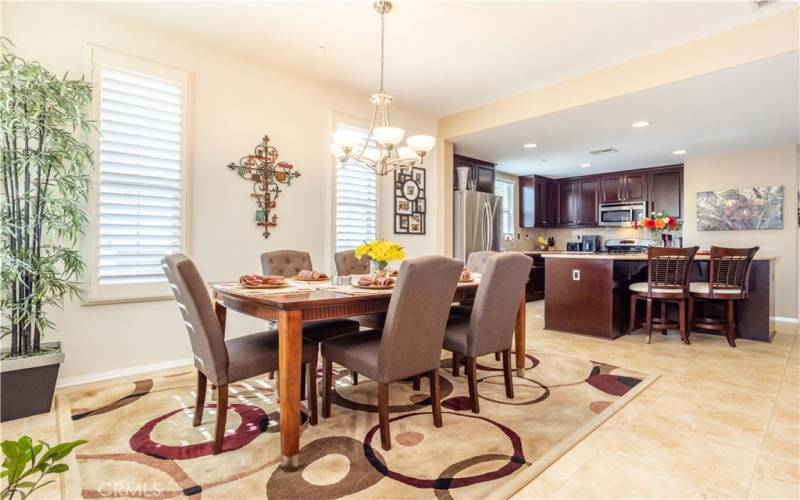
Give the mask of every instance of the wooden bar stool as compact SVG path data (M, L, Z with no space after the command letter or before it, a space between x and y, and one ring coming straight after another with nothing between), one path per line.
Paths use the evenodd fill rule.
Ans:
M710 251L709 268L709 278L707 282L691 282L688 310L690 328L696 328L704 330L725 331L728 342L731 347L736 347L735 339L734 302L748 298L749 289L749 277L753 258L760 247L746 248L725 248L712 246ZM723 320L707 317L695 318L695 301L723 301L726 306L726 314Z
M678 326L682 340L686 345L690 343L687 331L687 324L686 307L689 296L689 281L691 265L699 247L684 248L670 248L648 247L648 281L630 284L629 288L631 292L630 313L628 335L638 326L644 326L646 330L646 342L650 343L654 323L664 334L669 327ZM679 308L679 320L677 325L673 322L668 321L666 315L666 303L677 303ZM646 300L646 319L642 322L637 322L636 313L638 300ZM654 322L652 312L653 300L661 301L661 317Z

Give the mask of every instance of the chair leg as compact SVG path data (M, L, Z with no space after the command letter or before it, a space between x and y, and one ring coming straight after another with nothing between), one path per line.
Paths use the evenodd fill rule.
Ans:
M275 377L275 371L272 371L267 374L267 378L270 380L273 380Z
M646 322L645 327L646 339L646 343L650 344L652 333L652 299L648 297L646 300Z
M510 399L514 399L513 381L511 369L510 354L510 350L508 349L503 351L502 352L503 369L506 397Z
M316 378L317 369L316 362L306 364L307 375L308 379L307 392L307 397L310 414L309 421L310 425L316 425L318 422L318 411L317 388L317 376Z
M734 318L734 301L728 299L727 304L727 326L727 338L728 342L731 347L736 347L735 338L736 338Z
M500 361L501 359L501 354L500 352L496 352L494 353L495 359L495 361Z
M196 400L193 421L193 427L196 427L200 425L202 420L205 402L207 387L207 379L205 375L198 370L197 373Z
M358 385L358 373L353 371L351 374L352 385Z
M473 413L479 413L479 406L477 389L476 370L476 358L467 356L466 359L466 369L468 380L469 393L471 401Z
M429 373L429 379L430 393L434 426L437 427L443 427L442 418L440 396L439 369L436 369Z
M216 425L214 442L213 447L213 454L219 454L222 450L226 424L228 400L228 384L218 385L218 390L216 410Z
M460 357L458 353L457 352L453 352L452 363L452 374L455 378L459 376L460 366Z
M323 363L324 367L323 374L323 385L324 387L323 392L322 415L323 418L329 418L331 414L331 406L332 376L332 361L323 358Z
M666 301L661 301L661 318L660 318L662 325L661 329L662 335L667 335L666 320L667 316L666 311Z
M378 384L378 403L379 423L381 443L383 449L387 451L391 449L391 441L389 425L389 384L380 382Z
M305 364L302 364L300 372L300 400L302 401L306 399L307 393L306 377L305 376L306 368Z
M682 341L689 346L690 342L687 333L687 321L685 313L686 311L686 302L682 299L679 303L679 329Z
M627 334L631 334L635 330L636 322L636 315L638 298L636 294L632 294L630 304L630 313L628 329Z
M420 381L421 379L419 375L416 375L412 377L412 386L413 390L419 391L421 389L421 385Z
M686 329L686 337L688 340L693 330L694 322L694 300L690 296L688 299L688 307Z

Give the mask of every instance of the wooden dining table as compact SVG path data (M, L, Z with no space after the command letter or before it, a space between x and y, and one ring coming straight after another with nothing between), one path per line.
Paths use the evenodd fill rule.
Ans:
M280 433L282 458L281 467L285 470L295 470L299 465L301 414L301 375L302 321L321 320L384 312L388 310L392 290L379 291L371 290L369 294L340 293L333 289L311 289L282 294L254 294L249 290L227 284L213 284L215 311L224 332L227 309L261 319L277 321L279 338L279 378ZM525 362L525 296L522 290L515 330L515 356L518 375L522 375ZM477 282L459 283L452 302L460 302L474 297L478 287Z

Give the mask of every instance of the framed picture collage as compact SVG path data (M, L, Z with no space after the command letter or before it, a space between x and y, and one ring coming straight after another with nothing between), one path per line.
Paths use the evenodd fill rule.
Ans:
M426 171L422 168L416 168L399 169L394 172L394 234L425 234L426 228L425 222L426 204Z

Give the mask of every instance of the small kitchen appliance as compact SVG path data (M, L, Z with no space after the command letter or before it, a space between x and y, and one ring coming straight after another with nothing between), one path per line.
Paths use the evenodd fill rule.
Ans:
M582 244L579 240L579 242L567 242L566 245L566 251L569 252L581 252L582 250Z
M583 235L581 238L581 250L584 252L600 252L603 246L602 243L603 239L602 236L596 235Z
M630 203L604 203L599 205L599 225L607 227L632 227L633 223L641 221L647 214L647 204L644 202Z

